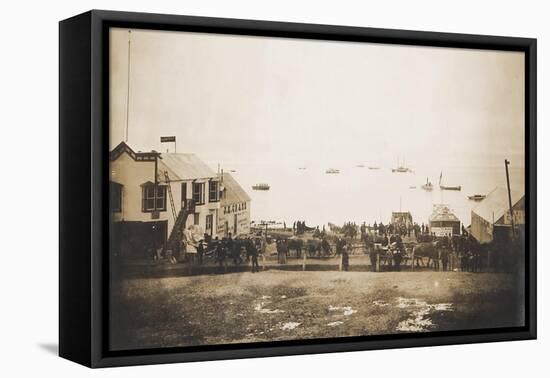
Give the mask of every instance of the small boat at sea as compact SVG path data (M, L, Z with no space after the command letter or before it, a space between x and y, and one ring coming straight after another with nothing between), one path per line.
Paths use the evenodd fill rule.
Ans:
M486 195L479 194L475 194L473 195L469 195L468 198L470 200L476 201L480 201L486 198Z
M406 164L399 164L399 158L397 162L397 166L396 168L392 168L392 172L397 173L406 173L411 172L413 171L404 165Z
M397 173L406 173L410 172L410 169L406 167L402 166L398 166L400 167L394 168L393 167L392 172Z
M260 184L253 185L252 188L254 190L259 190L266 191L270 189L270 186L268 184L264 183L258 183Z
M359 164L355 167L359 168L363 168L366 167L362 164Z
M461 191L461 186L448 186L440 185L440 189L442 190L446 190Z
M229 171L232 173L235 173L237 171L233 169Z
M340 172L340 170L338 169L330 168L325 171L326 174L339 174Z
M416 189L416 186L409 186L409 189Z
M378 170L381 168L377 166L368 166L368 169L371 170Z
M441 184L442 180L442 173L441 171L439 182L439 186L441 190L446 190L461 191L461 187L460 185L456 186L449 186L443 185Z
M432 191L433 189L433 184L427 179L429 178L426 178L426 182L425 184L421 186L421 188L427 191Z

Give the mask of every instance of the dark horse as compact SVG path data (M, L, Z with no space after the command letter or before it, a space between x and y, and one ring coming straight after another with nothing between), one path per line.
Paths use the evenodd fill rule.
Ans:
M290 253L291 249L296 251L296 258L300 259L302 255L302 251L304 247L304 241L301 239L295 239L292 238L288 239L288 252Z
M416 245L413 249L412 255L414 256L414 260L412 263L413 265L416 261L416 267L420 266L420 263L424 264L424 258L428 258L426 266L429 267L433 265L434 270L438 270L440 262L440 249L439 242L435 241L433 242L423 242Z

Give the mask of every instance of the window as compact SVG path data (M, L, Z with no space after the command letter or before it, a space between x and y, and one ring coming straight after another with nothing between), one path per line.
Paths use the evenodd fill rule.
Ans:
M152 183L148 183L142 186L142 212L162 211L166 211L166 186L161 185L157 185L155 194L155 185Z
M204 204L204 183L193 183L193 185L192 198L196 205Z
M199 225L200 219L200 213L194 213L194 225Z
M205 229L208 234L212 235L213 227L213 216L214 215L210 214L206 216L206 222Z
M122 185L115 182L110 182L110 207L112 212L121 212L122 200Z
M209 181L209 202L215 202L219 201L219 182L217 181L212 181Z
M186 205L187 195L187 183L183 182L181 185L181 204L182 208Z

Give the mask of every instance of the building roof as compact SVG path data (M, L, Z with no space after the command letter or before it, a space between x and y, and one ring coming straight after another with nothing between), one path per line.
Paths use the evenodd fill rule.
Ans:
M508 193L506 188L502 187L497 187L491 191L472 211L490 223L499 221L509 209ZM515 190L511 190L512 206L515 206L524 196L523 192Z
M157 151L145 152L139 152L141 151L136 152L129 146L124 142L120 142L110 153L110 160L113 161L119 158L123 153L127 153L133 160L138 161L155 161L156 157L160 155Z
M186 153L162 153L159 162L159 170L163 170L163 165L168 171L170 180L178 180L182 181L185 180L206 179L215 178L217 177L216 173L194 154ZM160 173L160 179L164 181L164 174Z
M407 211L408 212L392 212L392 216L401 217L408 217L412 218L412 217L411 213Z
M236 180L235 180L233 176L227 173L223 173L223 179L222 186L225 188L223 202L232 203L238 203L251 201L251 198L249 196Z
M429 219L430 222L461 222L451 211L448 205L440 204L436 204L431 215Z

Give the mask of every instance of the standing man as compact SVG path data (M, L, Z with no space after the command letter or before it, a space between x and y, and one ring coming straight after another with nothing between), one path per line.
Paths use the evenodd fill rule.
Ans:
M449 256L449 252L448 247L446 247L441 250L441 259L443 271L447 271L448 269Z
M194 226L190 225L183 233L183 238L185 246L185 252L186 256L191 264L195 262L197 254L198 240L197 240L194 232Z
M344 271L348 271L349 269L349 256L351 245L349 242L343 249L342 252L342 261L341 259L342 269Z
M251 260L252 273L259 271L258 256L258 249L257 249L255 244L252 240L248 240L246 246L247 250L247 254L250 256Z

